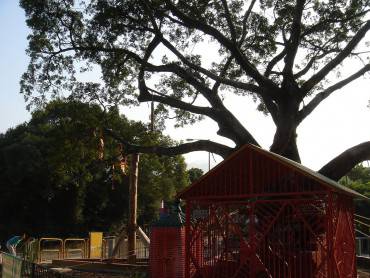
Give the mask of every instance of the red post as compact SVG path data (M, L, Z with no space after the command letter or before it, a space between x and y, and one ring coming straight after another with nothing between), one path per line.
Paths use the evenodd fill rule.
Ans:
M185 237L185 278L190 278L190 251L191 253L190 246L190 228L191 222L190 224L191 212L191 203L189 200L186 205L186 210Z
M334 276L334 262L333 264L334 259L333 238L333 221L334 217L333 208L333 193L328 191L327 208L326 218L327 228L326 238L327 246L327 253L328 263L327 261L328 267L328 278L333 278Z

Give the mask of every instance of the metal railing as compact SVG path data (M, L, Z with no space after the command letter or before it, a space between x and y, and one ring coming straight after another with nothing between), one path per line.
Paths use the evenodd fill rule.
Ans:
M89 254L90 248L89 243L89 239L81 238L70 238L64 239L52 237L46 237L38 239L34 239L25 245L20 246L17 249L17 256L31 262L40 263L48 263L55 259L78 259L89 258ZM126 236L119 241L119 236L109 236L103 238L101 254L102 259L114 258L123 259L128 259L128 240ZM149 258L149 250L150 240L142 229L138 227L136 247L136 258L139 259L145 260ZM118 242L120 242L115 256L113 256L113 250Z
M369 257L370 259L370 237L357 237L356 240L356 255L358 256L365 257Z
M68 238L63 241L63 258L65 259L78 258L86 258L87 256L88 246L87 241L86 239L78 238Z
M47 262L52 260L53 259L62 259L64 254L63 251L63 247L64 243L62 239L58 238L41 238L39 239L38 258L38 262ZM47 243L50 247L48 248L44 248Z
M35 263L27 261L21 258L12 255L7 253L1 253L2 259L3 259L2 266L2 278L23 278L27 277L32 278L65 278L72 277L74 276L63 273L60 273L56 271Z
M69 238L65 239L48 237L48 238L33 239L25 245L17 246L17 256L31 262L43 263L52 261L54 259L71 259L88 258L88 249L89 245L88 243L88 239L80 238Z
M104 237L103 239L102 258L105 259L112 258L113 250L118 240L118 237L112 236L108 237ZM139 236L137 236L136 249L135 254L136 252L136 258L139 259L149 259L149 244ZM118 251L115 257L116 258L123 259L127 259L129 254L128 251L128 241L127 237L123 240L122 240L118 248Z

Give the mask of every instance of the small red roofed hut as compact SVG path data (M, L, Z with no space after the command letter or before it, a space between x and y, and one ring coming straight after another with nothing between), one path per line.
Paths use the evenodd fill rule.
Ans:
M313 277L332 278L356 277L354 225L353 220L353 199L365 197L295 162L252 145L246 145L177 196L186 201L185 262L185 278L205 278L216 277L239 278L243 277L254 278L268 277L273 278L309 278Z

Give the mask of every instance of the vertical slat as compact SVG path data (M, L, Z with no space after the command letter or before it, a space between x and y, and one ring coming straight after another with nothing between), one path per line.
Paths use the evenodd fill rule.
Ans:
M191 234L190 230L191 220L191 203L192 202L188 201L186 207L186 214L185 233L185 278L190 278L190 256L191 250L190 246Z

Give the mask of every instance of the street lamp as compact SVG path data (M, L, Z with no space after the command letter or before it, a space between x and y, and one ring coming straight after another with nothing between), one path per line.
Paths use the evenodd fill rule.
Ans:
M208 140L209 142L209 139L204 139L192 138L188 138L184 140L187 142L191 142L201 140ZM212 153L208 152L208 171L210 171L210 162L211 154Z

